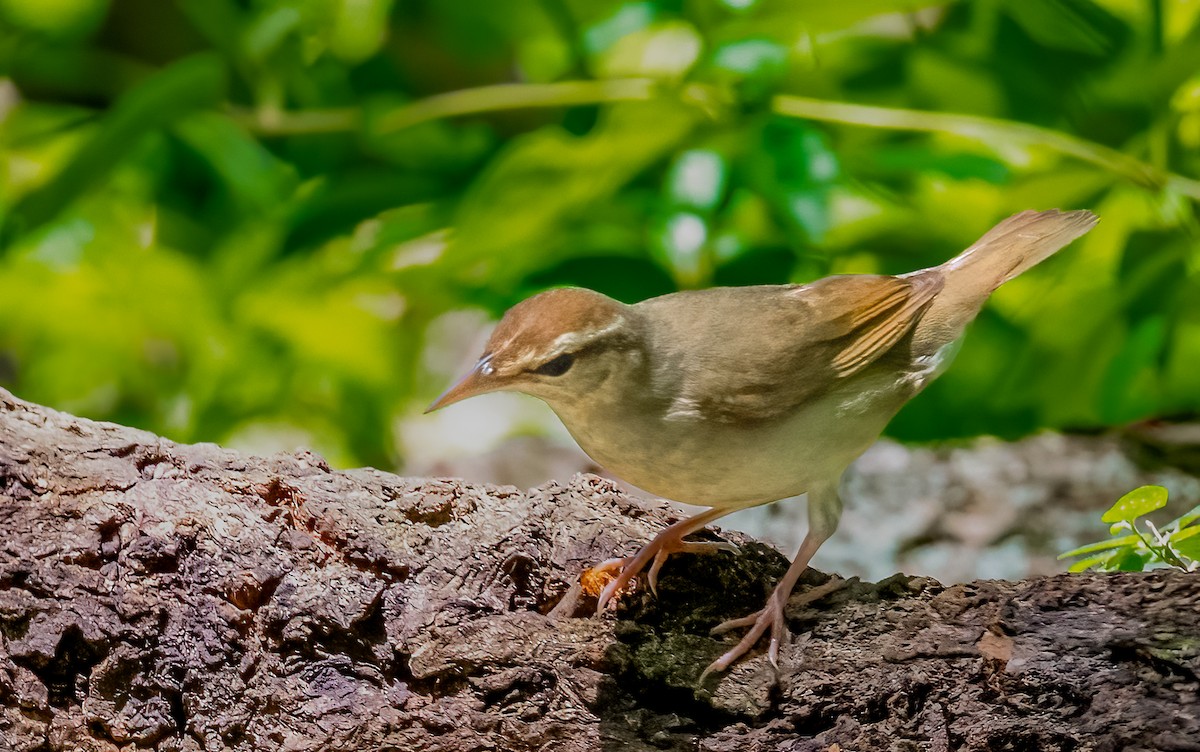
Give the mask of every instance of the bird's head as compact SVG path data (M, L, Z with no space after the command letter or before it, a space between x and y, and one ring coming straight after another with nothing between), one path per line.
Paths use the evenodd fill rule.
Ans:
M473 396L494 391L517 391L541 398L552 406L561 405L582 396L596 393L616 370L628 365L627 358L637 357L637 329L635 312L632 308L599 293L579 288L563 288L543 292L514 306L506 313L489 338L482 355L471 370L430 405L426 413Z

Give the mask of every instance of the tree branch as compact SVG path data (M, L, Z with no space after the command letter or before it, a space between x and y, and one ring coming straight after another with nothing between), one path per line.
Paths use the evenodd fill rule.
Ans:
M788 618L796 639L783 650L779 674L758 654L703 689L694 687L698 672L726 646L706 633L713 623L757 608L786 563L778 553L741 536L741 555L674 556L662 571L659 600L642 591L625 597L617 614L587 616L595 604L583 595L573 616L550 616L587 565L630 551L669 521L669 509L636 501L591 475L525 492L448 480L403 478L368 469L336 473L312 453L251 457L210 445L179 445L138 430L81 420L18 400L0 389L0 748L25 750L327 750L706 750L943 749L1195 749L1200 719L1179 710L1197 705L1200 655L1195 638L1200 578L1180 573L1056 576L1016 583L991 581L951 587L900 575L876 584L854 582L812 604L795 599ZM799 593L826 579L811 570Z

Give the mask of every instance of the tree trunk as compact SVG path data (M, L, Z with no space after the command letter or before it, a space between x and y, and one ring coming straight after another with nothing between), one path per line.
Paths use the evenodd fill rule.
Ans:
M756 610L787 563L777 552L730 533L742 553L671 557L660 578L660 599L640 591L624 597L616 613L590 617L595 602L573 585L587 565L634 549L672 518L671 509L630 499L593 475L531 490L399 477L373 470L334 472L314 454L249 457L211 445L180 446L142 431L81 420L17 400L0 389L0 748L7 750L502 750L723 750L1200 750L1200 578L1180 573L1054 576L1021 582L982 581L954 587L899 575L876 584L856 582L788 613L794 641L782 651L778 673L758 654L699 689L699 671L728 645L706 634L715 622ZM810 570L808 586L826 578Z

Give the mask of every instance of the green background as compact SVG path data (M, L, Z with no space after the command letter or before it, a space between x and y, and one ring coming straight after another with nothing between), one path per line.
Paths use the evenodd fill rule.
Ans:
M1196 206L1200 193L1200 2L1137 0L979 0L975 2L776 0L487 0L0 0L0 382L25 398L85 415L137 425L182 441L228 442L264 431L298 436L339 464L403 465L397 426L415 418L467 355L454 312L472 308L491 317L545 286L578 283L629 301L686 287L810 280L833 272L903 272L944 261L1009 213L1029 208L1091 208L1103 221L1084 241L999 292L974 327L954 367L898 417L889 430L901 439L932 440L991 433L1015 437L1043 427L1089 429L1200 409L1200 269Z

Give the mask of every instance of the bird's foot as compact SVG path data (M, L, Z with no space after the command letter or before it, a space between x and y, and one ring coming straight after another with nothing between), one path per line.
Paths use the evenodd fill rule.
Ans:
M712 635L719 635L735 629L751 627L737 644L709 665L701 674L699 684L703 684L711 673L724 671L737 660L751 650L769 628L771 632L768 655L773 666L778 666L778 652L781 642L790 635L786 625L784 614L784 603L776 596L777 590L769 598L764 608L748 616L723 622L711 630Z
M586 572L585 577L589 578L604 577L609 578L597 598L597 614L602 613L613 597L627 589L632 581L649 565L647 582L652 592L657 596L657 577L668 556L674 553L712 553L722 551L738 553L740 549L736 545L724 541L702 542L682 540L684 536L694 531L694 526L676 523L660 533L632 557L610 559L597 565Z
M771 634L768 649L768 659L777 670L779 647L791 636L786 624L784 612L789 600L791 584L785 588L782 582L772 593L763 609L745 617L725 621L712 628L710 635L717 636L739 628L751 627L737 644L708 666L701 674L699 684L703 684L711 673L724 671L753 648L769 628ZM834 577L825 583L810 589L796 598L792 605L801 606L815 601L845 586L845 580Z

